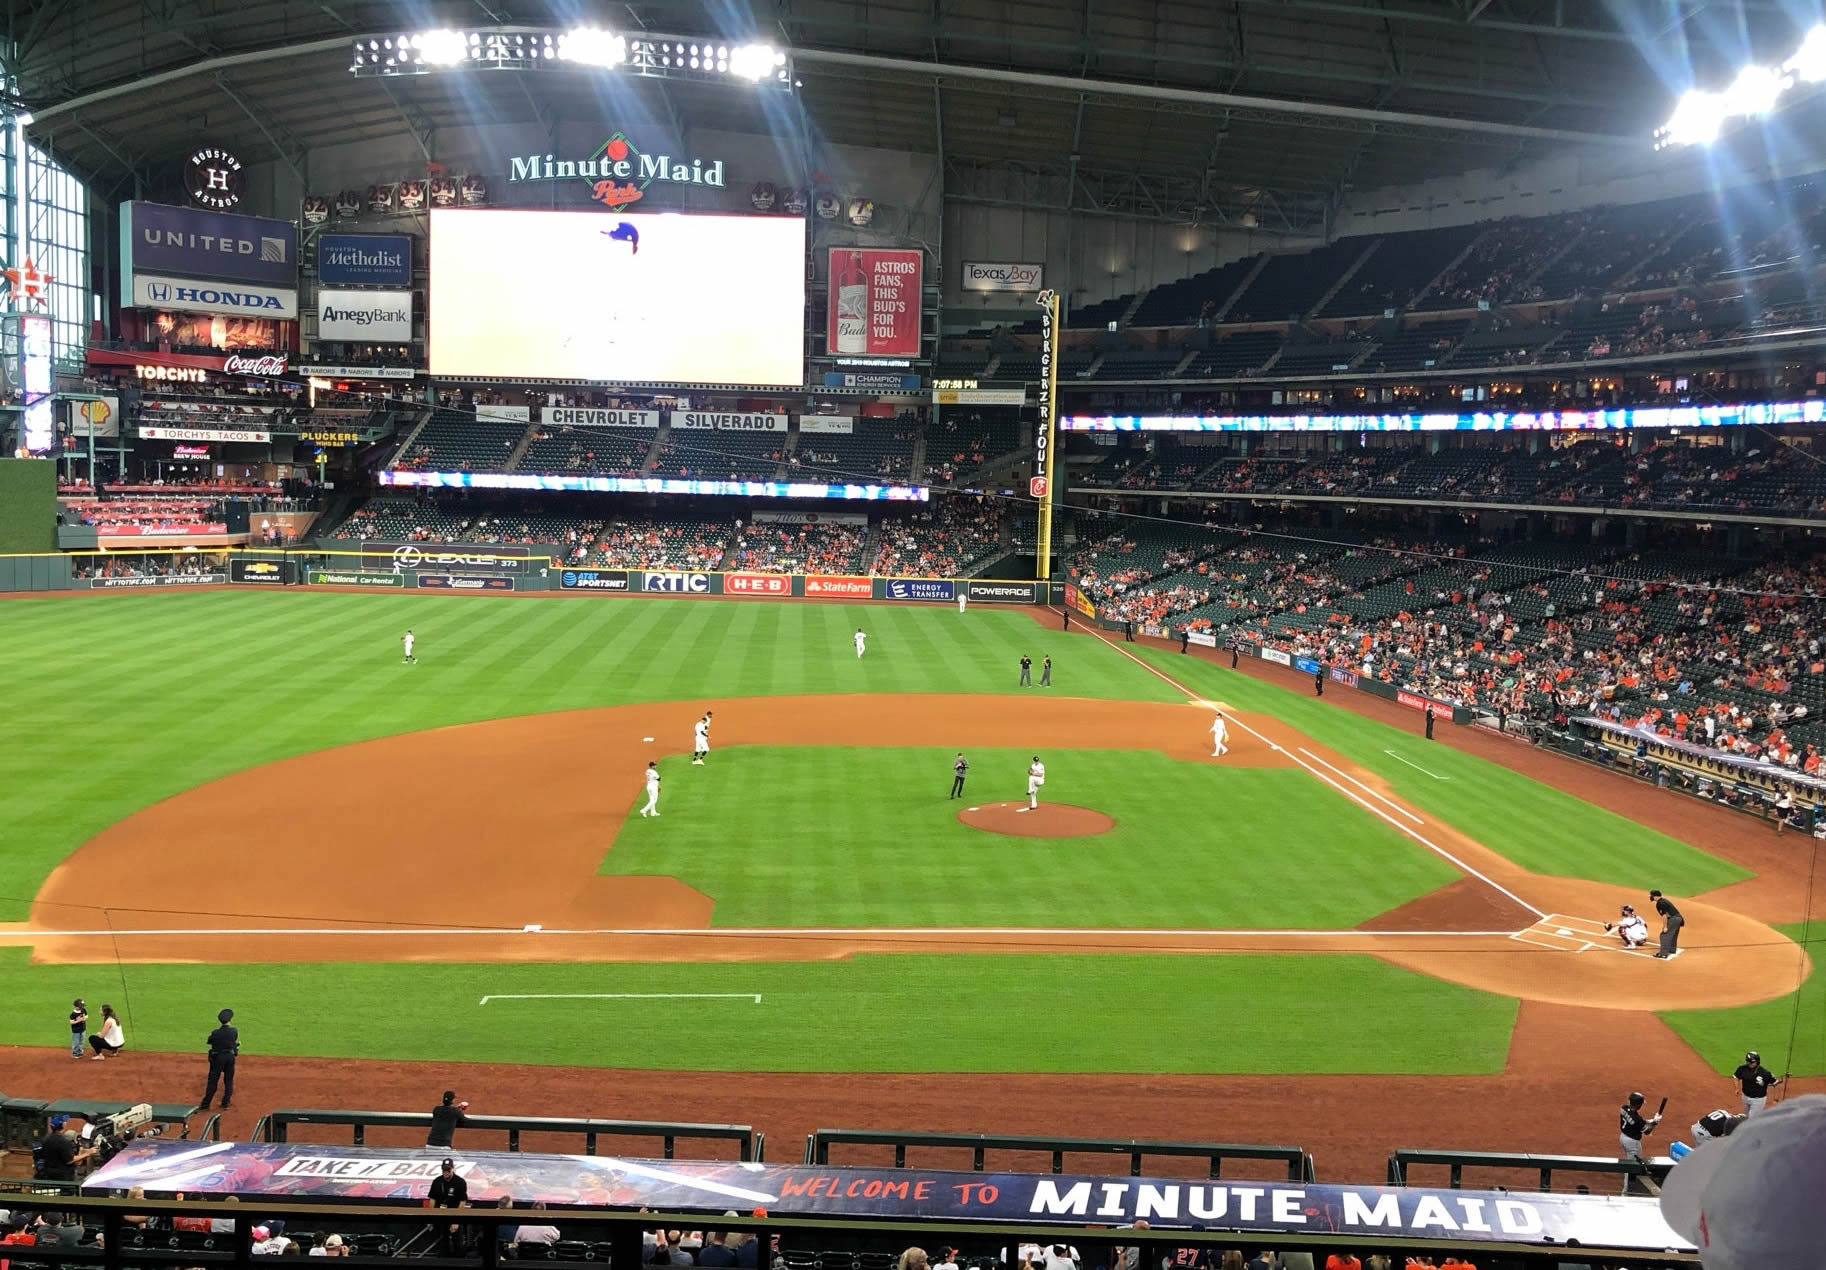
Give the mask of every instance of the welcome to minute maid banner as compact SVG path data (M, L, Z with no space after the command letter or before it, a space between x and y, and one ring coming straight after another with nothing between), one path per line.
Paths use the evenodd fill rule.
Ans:
M456 1157L473 1203L510 1195L523 1203L669 1211L764 1211L771 1217L842 1217L1114 1227L1144 1218L1156 1227L1294 1234L1408 1238L1458 1243L1580 1244L1584 1250L1688 1250L1662 1220L1655 1201L1614 1197L1255 1182L1191 1182L1175 1179L823 1167L471 1152ZM416 1151L302 1144L202 1143L161 1139L132 1144L83 1184L90 1193L142 1185L153 1199L177 1190L197 1199L228 1194L351 1199L420 1204L446 1150Z

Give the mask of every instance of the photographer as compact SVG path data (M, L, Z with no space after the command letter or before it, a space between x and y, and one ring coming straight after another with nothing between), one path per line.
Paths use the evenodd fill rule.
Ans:
M34 1151L36 1162L35 1176L41 1180L74 1183L77 1179L77 1166L91 1159L96 1153L94 1149L83 1149L77 1140L76 1131L68 1125L68 1117L58 1116L51 1120L51 1132L41 1139Z

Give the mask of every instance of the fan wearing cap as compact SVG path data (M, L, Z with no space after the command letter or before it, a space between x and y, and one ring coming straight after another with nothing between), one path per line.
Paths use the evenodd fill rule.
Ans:
M1744 1063L1733 1072L1733 1079L1738 1083L1745 1115L1754 1115L1764 1110L1769 1089L1784 1083L1762 1065L1758 1051L1748 1051Z
M1644 1135L1652 1135L1660 1121L1661 1116L1643 1117L1641 1110L1646 1100L1641 1092L1632 1092L1619 1110L1620 1132L1620 1144L1623 1158L1641 1161Z
M1826 1217L1819 1200L1826 1192L1826 1095L1794 1097L1747 1122L1728 1138L1691 1154L1666 1177L1659 1200L1664 1221L1680 1236L1698 1248L1705 1270L1818 1270L1826 1242Z
M431 1182L428 1192L429 1203L435 1208L454 1209L468 1207L469 1199L466 1181L456 1173L454 1159L446 1157L441 1162L440 1175ZM465 1255L463 1228L455 1222L447 1226L444 1237L445 1255L458 1257Z

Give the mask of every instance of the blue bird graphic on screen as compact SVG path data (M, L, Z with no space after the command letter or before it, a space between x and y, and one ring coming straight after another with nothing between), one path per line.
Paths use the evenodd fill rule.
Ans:
M608 231L602 231L603 235L613 240L626 242L630 244L632 254L637 254L639 246L639 232L636 226L628 222L620 222L615 229Z

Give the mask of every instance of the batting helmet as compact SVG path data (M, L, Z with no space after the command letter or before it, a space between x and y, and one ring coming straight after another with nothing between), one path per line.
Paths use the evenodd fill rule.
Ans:
M1643 1105L1646 1100L1644 1095L1639 1092L1632 1092L1628 1098L1628 1102L1631 1107L1639 1107Z
M1754 1065L1760 1063L1760 1053L1756 1051L1748 1051L1745 1060L1748 1064Z
M1622 914L1627 915L1634 915L1635 911L1633 905L1623 904L1621 910Z

